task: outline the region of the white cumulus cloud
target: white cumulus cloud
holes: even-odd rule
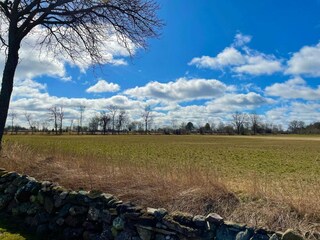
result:
[[[245,58],[241,53],[241,52],[236,49],[232,47],[227,47],[220,53],[215,57],[205,56],[193,58],[189,64],[190,65],[194,65],[198,67],[199,68],[203,68],[218,69],[223,68],[227,66],[240,65],[245,63]]]
[[[91,93],[95,93],[112,92],[116,92],[120,90],[120,86],[118,84],[112,83],[108,83],[107,81],[103,80],[99,80],[96,84],[90,87],[86,90],[86,92]]]
[[[261,75],[270,75],[274,73],[282,71],[283,69],[281,60],[270,54],[265,54],[251,49],[246,46],[245,45],[251,41],[251,36],[244,35],[239,33],[235,37],[234,42],[231,46],[226,48],[220,53],[216,57],[205,56],[193,58],[189,63],[189,65],[194,65],[199,68],[220,69],[229,68],[233,72],[238,74]]]
[[[320,43],[314,46],[305,46],[301,48],[298,52],[294,53],[290,60],[288,62],[288,67],[286,71],[287,74],[300,75],[304,75],[314,77],[319,77],[320,75]]]
[[[296,78],[291,79],[283,83],[276,83],[268,87],[266,87],[265,92],[267,95],[272,96],[280,97],[286,99],[294,99],[315,100],[320,100],[320,85],[316,88],[312,88],[308,86],[307,85],[306,81],[300,77],[296,77]]]
[[[176,101],[180,102],[192,100],[196,99],[200,99],[215,98],[221,96],[226,92],[235,90],[235,86],[229,86],[217,80],[213,79],[192,79],[180,78],[180,79],[166,83],[154,82],[150,82],[146,85],[142,87],[138,87],[126,90],[124,93],[127,95],[138,98],[144,97],[145,98],[153,98],[168,101]]]

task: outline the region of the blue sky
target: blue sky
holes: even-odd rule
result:
[[[258,113],[263,121],[286,127],[291,120],[301,120],[309,123],[320,120],[320,0],[298,0],[291,1],[261,0],[225,0],[177,1],[159,0],[160,7],[159,16],[165,23],[159,38],[148,40],[149,46],[147,50],[135,48],[132,58],[117,44],[111,39],[106,46],[110,53],[109,61],[100,69],[92,70],[91,66],[79,63],[73,64],[68,60],[49,55],[41,56],[27,43],[22,50],[22,58],[17,74],[15,88],[10,111],[31,113],[36,121],[45,121],[48,116],[48,107],[55,105],[63,105],[66,112],[65,126],[69,121],[79,119],[78,105],[86,105],[86,121],[112,103],[127,111],[131,120],[141,120],[141,113],[147,104],[153,108],[154,122],[156,126],[192,121],[199,126],[207,122],[219,124],[219,122],[230,123],[234,112]],[[23,114],[19,114],[18,123],[25,124]]]

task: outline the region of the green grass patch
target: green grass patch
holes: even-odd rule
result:
[[[120,164],[150,167],[163,171],[174,168],[191,168],[195,167],[209,171],[213,170],[228,178],[249,177],[253,174],[261,176],[268,176],[274,179],[299,179],[303,181],[312,181],[319,178],[320,170],[320,144],[319,137],[310,138],[288,137],[248,137],[226,136],[201,136],[197,135],[181,136],[142,136],[138,135],[118,136],[68,136],[16,135],[8,136],[4,138],[8,142],[16,142],[29,146],[33,150],[48,156],[63,155],[75,159],[83,157],[88,157],[94,161],[104,164]]]

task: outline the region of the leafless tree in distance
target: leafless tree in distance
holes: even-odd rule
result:
[[[35,126],[34,128],[33,119],[31,113],[25,112],[24,115],[28,123],[30,129],[33,135],[34,130]]]
[[[80,117],[79,119],[78,134],[79,134],[81,130],[82,135],[83,133],[83,115],[86,107],[84,105],[80,105],[79,108]]]
[[[258,113],[253,112],[253,113],[249,115],[251,123],[252,130],[254,135],[258,134],[257,133],[258,128],[260,123],[260,119],[259,115],[256,114]]]
[[[59,133],[62,134],[63,126],[64,113],[63,108],[64,107],[60,106],[58,112],[59,129]]]
[[[110,113],[112,124],[112,134],[116,133],[115,132],[116,120],[116,115],[119,109],[117,106],[113,105],[109,105],[108,107],[107,105],[107,108]]]
[[[55,134],[58,134],[58,113],[59,115],[58,111],[59,111],[57,106],[53,106],[48,109],[49,111],[49,120],[52,121],[53,121],[54,126]]]
[[[121,110],[118,115],[117,120],[117,126],[118,134],[119,134],[123,127],[127,119],[127,114],[125,110]]]
[[[109,114],[108,114],[104,111],[103,110],[100,114],[100,124],[103,130],[103,134],[105,135],[107,131],[108,124],[110,123],[111,118]]]
[[[11,111],[8,115],[11,121],[11,134],[13,134],[14,128],[14,120],[17,116],[17,113],[13,111]]]
[[[239,135],[240,135],[245,122],[247,121],[247,115],[245,113],[241,113],[237,111],[232,115],[233,121],[234,126],[235,124],[236,129],[236,133]]]
[[[153,119],[151,106],[149,105],[148,105],[144,108],[144,112],[142,114],[143,121],[145,126],[145,133],[148,133],[149,127]]]
[[[158,6],[154,0],[88,0],[84,1],[74,0],[0,0],[0,22],[2,30],[0,32],[0,49],[5,49],[6,57],[2,80],[2,85],[0,95],[0,143],[1,143],[8,112],[10,100],[13,88],[14,77],[19,60],[19,52],[21,44],[26,37],[36,32],[39,28],[42,32],[38,41],[38,45],[42,48],[59,55],[67,56],[74,61],[81,60],[81,53],[85,52],[90,58],[92,64],[101,64],[105,63],[105,56],[102,50],[103,45],[108,38],[112,35],[129,51],[132,44],[139,46],[146,47],[146,38],[157,36],[162,23],[156,16]]]

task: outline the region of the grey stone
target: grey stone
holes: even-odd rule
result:
[[[50,191],[52,187],[53,184],[51,182],[47,181],[43,181],[41,184],[41,191],[46,192]]]
[[[304,238],[299,234],[292,229],[287,229],[289,230],[285,231],[281,239],[282,240],[303,240]]]
[[[224,221],[224,219],[219,215],[215,213],[211,213],[207,215],[206,220],[207,221],[210,223],[216,224],[217,225],[221,225]]]
[[[192,238],[190,237],[194,237],[199,233],[198,229],[195,229],[188,226],[183,225],[172,218],[172,216],[167,215],[162,219],[162,223],[164,224],[170,229],[177,232],[182,234],[187,237]]]
[[[239,232],[236,236],[236,240],[250,240],[250,239],[253,235],[254,234],[253,230],[245,229],[247,230]]]
[[[69,210],[72,206],[71,204],[67,204],[65,205],[59,210],[58,215],[60,217],[64,217],[69,214]]]
[[[101,211],[100,213],[100,210],[94,207],[90,207],[88,211],[88,215],[87,215],[89,220],[93,221],[97,221],[99,219]]]
[[[13,172],[8,172],[4,174],[3,174],[0,179],[0,183],[11,182],[16,178],[21,176],[17,173]]]
[[[5,189],[4,193],[7,194],[11,194],[9,195],[15,194],[18,189],[18,187],[12,184],[11,184]]]
[[[206,228],[207,226],[206,217],[201,215],[197,215],[192,218],[194,219],[192,219],[196,226],[202,228]]]
[[[124,220],[120,217],[118,217],[114,219],[112,224],[113,228],[114,228],[118,231],[123,230],[124,228],[124,224],[125,224]]]
[[[278,236],[276,236],[278,235],[274,233],[269,239],[270,240],[279,240]]]
[[[152,231],[149,230],[144,228],[137,227],[137,230],[138,234],[141,239],[142,240],[151,240],[152,238]]]
[[[269,240],[269,236],[265,234],[254,234],[252,238],[249,240]]]
[[[228,229],[226,225],[221,225],[217,230],[216,236],[216,240],[232,240],[236,239],[236,234],[237,236],[238,232],[230,231],[232,230]]]
[[[19,204],[17,208],[18,208],[19,213],[26,214],[28,211],[29,209],[31,213],[35,210],[32,210],[33,205],[31,204],[33,203],[27,202],[26,203],[21,203],[20,206]]]
[[[41,203],[39,204],[44,204],[44,197],[42,193],[40,192],[38,192],[37,197],[37,202]]]
[[[165,216],[169,213],[168,212],[166,209],[162,208],[155,209],[153,208],[149,208],[148,207],[147,212],[151,214],[156,217],[159,221]],[[149,209],[149,212],[148,210]]]
[[[45,197],[44,200],[44,207],[46,211],[50,214],[52,213],[54,206],[53,200],[51,198],[47,197]]]
[[[132,240],[132,239],[134,236],[132,232],[124,231],[123,231],[118,234],[117,235],[115,238],[115,240]]]

